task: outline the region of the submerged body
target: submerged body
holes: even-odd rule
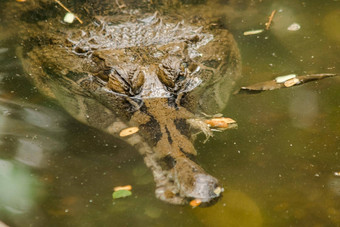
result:
[[[148,14],[115,12],[110,14],[103,9],[104,16],[89,17],[83,25],[70,25],[61,22],[62,15],[51,1],[40,0],[23,6],[16,12],[21,27],[20,38],[23,46],[18,51],[25,70],[36,86],[45,94],[57,100],[70,114],[83,123],[118,136],[120,131],[129,127],[139,127],[139,132],[123,138],[141,153],[147,166],[151,169],[156,183],[156,196],[162,200],[175,204],[183,204],[193,199],[208,203],[220,196],[221,190],[218,180],[208,174],[191,159],[197,154],[192,141],[193,126],[190,119],[202,118],[204,114],[213,114],[224,109],[233,85],[240,75],[240,56],[235,41],[226,29],[210,26],[208,22],[191,18],[183,21],[181,17],[171,14],[161,16],[157,13]],[[83,4],[88,14],[93,16],[90,8],[95,6]],[[43,18],[33,20],[29,15]],[[95,15],[101,10],[96,9]]]

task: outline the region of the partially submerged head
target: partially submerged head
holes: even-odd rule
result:
[[[217,179],[208,174],[198,165],[196,163],[185,157],[180,157],[175,160],[175,163],[173,167],[169,172],[165,181],[160,181],[158,185],[157,184],[156,195],[157,197],[167,202],[175,204],[185,204],[192,200],[198,200],[206,205],[213,203],[221,196],[223,189],[219,184]]]

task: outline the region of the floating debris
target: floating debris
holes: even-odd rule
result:
[[[244,36],[253,35],[259,34],[263,32],[265,30],[263,29],[259,29],[257,30],[253,30],[245,31],[243,34]]]
[[[124,186],[117,186],[113,188],[114,191],[118,191],[123,190],[131,191],[132,190],[132,186],[131,185],[128,185]]]
[[[325,78],[337,76],[337,74],[323,73],[321,74],[314,74],[299,76],[294,75],[296,74],[285,75],[287,76],[277,77],[276,79],[269,81],[257,83],[249,86],[243,87],[239,90],[233,94],[237,94],[243,91],[250,93],[259,92],[268,90],[272,90],[291,87],[296,85],[300,85],[309,82],[316,80],[320,80]]]
[[[15,0],[18,2],[26,2],[26,0]]]
[[[295,74],[288,74],[290,75],[280,76],[275,78],[275,81],[278,83],[283,83],[287,81],[288,80],[293,79],[291,78],[296,78],[297,75]]]
[[[220,187],[216,187],[214,191],[214,192],[217,196],[221,196],[220,195],[224,190],[224,189]]]
[[[132,187],[131,185],[127,185],[125,186],[117,186],[113,188],[114,191],[112,195],[113,199],[115,199],[127,197],[132,195],[131,189],[132,191]]]
[[[73,23],[74,19],[75,19],[75,15],[72,13],[67,12],[65,15],[63,20],[65,21],[63,22],[69,23]]]
[[[193,208],[197,207],[198,206],[202,203],[202,201],[198,199],[193,199],[195,200],[190,201],[189,205]]]
[[[112,197],[114,198],[112,199],[117,199],[127,197],[132,195],[132,192],[127,190],[121,190],[113,192]]]
[[[266,27],[266,30],[270,30],[269,29],[272,23],[272,21],[276,12],[276,10],[273,10],[270,16],[269,15],[269,19],[268,22],[265,23]]]
[[[340,177],[340,172],[334,172],[334,176]]]
[[[294,23],[290,25],[287,29],[287,30],[292,31],[296,31],[300,30],[301,26],[297,23]]]
[[[237,128],[237,124],[236,121],[230,118],[222,117],[217,117],[215,118],[209,119],[204,121],[205,123],[209,125],[209,127],[214,128],[222,129],[222,130],[226,129]]]
[[[83,24],[83,21],[69,10],[69,9],[58,0],[53,0],[58,4],[64,9],[68,12],[74,15],[75,18],[82,24]],[[64,19],[65,21],[65,18]]]
[[[131,127],[129,128],[124,129],[120,132],[119,136],[120,134],[120,137],[123,137],[131,135],[139,131],[139,128],[137,127]]]
[[[283,83],[286,88],[291,87],[300,83],[300,80],[296,78],[291,78],[293,79],[290,79],[286,81]]]

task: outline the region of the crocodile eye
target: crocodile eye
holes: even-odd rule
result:
[[[129,81],[133,95],[139,94],[141,91],[141,89],[145,81],[144,73],[142,71],[138,70],[135,71],[129,74]]]
[[[111,69],[107,85],[109,89],[118,93],[134,96],[140,93],[145,80],[144,75],[144,73],[137,68],[132,66],[125,66],[128,70],[129,71],[125,71],[120,68],[115,69]]]
[[[157,73],[159,80],[166,86],[168,91],[174,92],[178,92],[184,89],[187,82],[188,69],[186,68],[181,68],[185,66],[182,63],[180,66],[175,69],[170,69],[163,65],[159,65],[159,67]]]
[[[107,85],[108,88],[115,92],[123,94],[128,94],[128,86],[126,83],[117,72],[118,71],[112,70],[109,76],[109,79]]]
[[[176,77],[174,73],[170,71],[170,68],[161,64],[158,67],[157,71],[157,75],[159,79],[164,85],[168,87],[173,88],[175,87],[175,83]]]

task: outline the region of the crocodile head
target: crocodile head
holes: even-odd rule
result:
[[[41,22],[37,28],[27,29],[23,36],[24,53],[20,56],[25,69],[40,90],[56,100],[72,115],[79,120],[89,125],[118,136],[120,130],[133,125],[139,127],[139,132],[126,138],[127,142],[136,147],[143,156],[146,164],[152,171],[156,185],[156,196],[164,201],[175,204],[183,204],[193,199],[198,199],[205,203],[210,203],[221,195],[222,188],[216,179],[207,173],[193,161],[196,151],[193,145],[192,128],[189,119],[199,118],[201,113],[212,114],[222,110],[226,104],[233,85],[240,74],[239,53],[234,39],[226,29],[213,28],[203,23],[190,24],[171,17],[161,17],[155,15],[142,19],[136,19],[121,23],[119,18],[111,22],[106,19],[78,27],[68,27],[51,18],[46,22]],[[32,39],[37,42],[32,44]]]
[[[211,112],[221,110],[227,102],[228,96],[235,77],[238,76],[238,65],[239,57],[236,45],[228,32],[222,29],[217,33],[212,33],[207,30],[181,22],[176,24],[170,23],[164,23],[156,14],[148,18],[131,23],[112,25],[102,22],[100,34],[83,33],[80,41],[70,37],[69,41],[73,43],[72,50],[76,55],[87,57],[94,81],[99,83],[102,96],[110,93],[125,98],[130,103],[128,119],[131,125],[138,126],[140,130],[139,134],[146,140],[151,149],[147,151],[139,151],[143,154],[146,163],[152,171],[156,182],[156,196],[161,199],[174,204],[183,204],[190,200],[195,199],[208,203],[218,198],[223,190],[216,179],[208,174],[192,160],[196,153],[191,136],[191,127],[187,120],[196,117],[195,112]],[[107,36],[111,39],[109,43]]]

